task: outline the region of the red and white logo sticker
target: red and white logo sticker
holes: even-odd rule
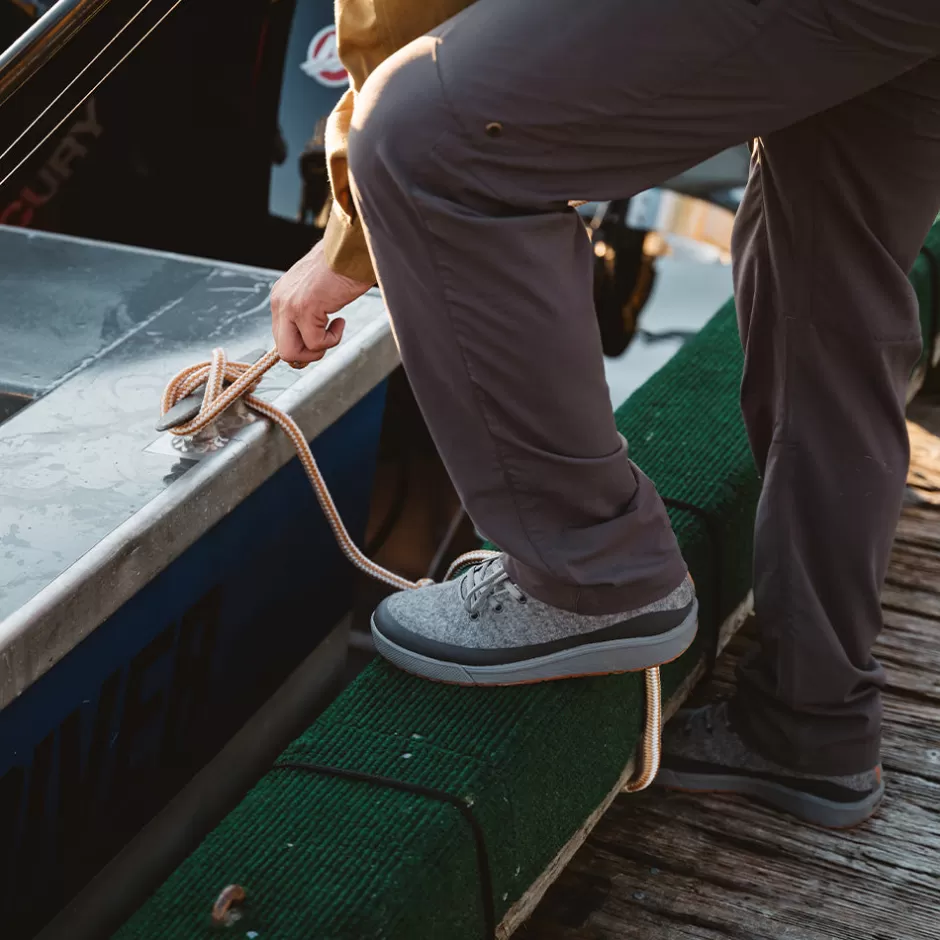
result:
[[[318,31],[309,44],[306,61],[300,66],[303,72],[324,86],[334,88],[348,85],[349,76],[338,56],[335,26],[331,24]]]

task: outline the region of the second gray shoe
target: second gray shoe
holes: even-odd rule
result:
[[[727,701],[693,709],[682,709],[667,726],[662,740],[663,752],[656,784],[662,787],[690,792],[723,793],[747,797],[797,817],[805,822],[829,828],[849,828],[867,820],[877,808],[885,792],[880,766],[852,775],[819,775],[798,772],[766,759],[743,741],[731,719]]]
[[[471,568],[455,580],[394,594],[380,603],[372,618],[372,633],[378,652],[395,665],[411,673],[442,682],[469,685],[513,685],[580,676],[638,671],[677,659],[690,645],[696,635],[698,606],[689,578],[667,596],[638,610],[600,616],[583,615],[558,609],[525,594],[508,576],[499,555]]]

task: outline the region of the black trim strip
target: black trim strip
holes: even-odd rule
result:
[[[403,628],[387,610],[384,602],[377,607],[374,616],[375,627],[386,639],[411,652],[440,661],[465,666],[499,666],[520,663],[572,649],[615,640],[636,639],[666,634],[682,625],[692,608],[692,603],[681,609],[652,611],[588,633],[574,634],[554,640],[524,646],[479,648],[462,647],[428,638]]]
[[[457,809],[470,826],[474,839],[481,899],[485,940],[495,940],[496,928],[491,869],[483,831],[468,802],[464,799],[448,792],[378,775],[313,763],[289,761],[275,763],[272,770],[292,770],[371,784],[421,796],[451,805]]]

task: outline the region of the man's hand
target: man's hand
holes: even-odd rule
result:
[[[329,315],[337,313],[368,290],[373,285],[355,280],[335,272],[330,268],[324,255],[322,243],[318,243],[311,251],[292,266],[275,284],[271,292],[272,330],[280,357],[291,364],[315,362],[322,358],[326,351],[340,343],[346,322],[340,317],[329,321]]]

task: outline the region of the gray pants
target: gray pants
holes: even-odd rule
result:
[[[746,363],[741,402],[763,487],[756,528],[755,592],[762,651],[742,672],[738,713],[753,744],[774,759],[809,771],[850,774],[878,762],[883,671],[870,652],[882,625],[879,597],[902,497],[909,454],[904,418],[905,388],[921,347],[916,301],[906,277],[940,205],[940,28],[938,0],[480,0],[382,65],[363,88],[349,150],[356,197],[414,391],[445,463],[476,526],[509,553],[513,577],[534,596],[567,609],[600,614],[639,606],[675,588],[686,572],[662,504],[651,482],[629,460],[612,418],[593,308],[589,241],[567,200],[630,196],[746,139],[758,138],[750,183],[735,231],[735,285]]]

